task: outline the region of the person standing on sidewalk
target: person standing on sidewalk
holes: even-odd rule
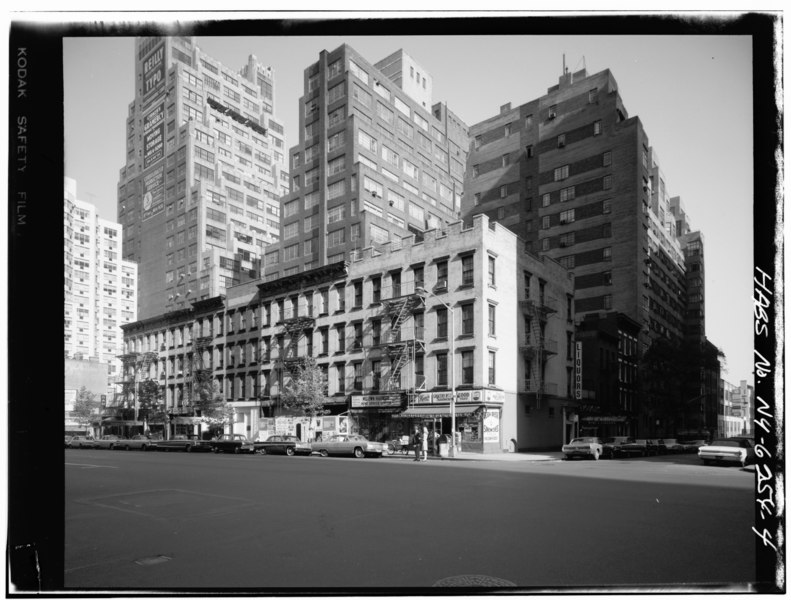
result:
[[[411,440],[414,450],[415,457],[413,461],[420,461],[421,446],[422,442],[421,439],[419,426],[415,425]]]
[[[428,430],[425,424],[423,424],[421,434],[421,441],[422,461],[427,461],[428,445]]]

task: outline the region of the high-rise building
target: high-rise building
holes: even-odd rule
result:
[[[659,161],[639,118],[628,116],[613,76],[608,69],[592,75],[583,70],[573,73],[565,72],[544,96],[514,108],[509,104],[502,106],[498,115],[470,127],[471,146],[462,211],[465,222],[475,214],[486,213],[522,236],[534,252],[552,257],[575,274],[575,313],[579,322],[589,313],[619,312],[641,325],[640,341],[644,347],[657,337],[680,337],[684,334],[686,275],[685,258]]]
[[[137,317],[137,296],[136,291],[137,267],[135,263],[121,259],[122,226],[99,217],[95,205],[77,199],[77,181],[65,177],[64,188],[65,307],[64,318],[64,357],[89,359],[107,364],[108,375],[113,376],[119,374],[120,364],[116,357],[123,351],[123,334],[120,325],[135,321]]]
[[[321,51],[318,61],[304,71],[304,94],[299,103],[299,144],[291,149],[291,192],[283,200],[281,246],[267,251],[263,277],[268,280],[348,259],[353,252],[389,242],[396,243],[404,236],[414,235],[418,238],[428,229],[441,229],[458,219],[468,143],[466,125],[442,103],[432,103],[430,75],[401,50],[373,66],[347,44],[332,51]]]
[[[139,264],[139,318],[144,318],[189,306],[191,302],[223,294],[227,286],[256,278],[265,246],[279,239],[279,196],[288,189],[288,176],[285,166],[285,143],[283,127],[274,115],[274,73],[251,55],[240,71],[234,71],[203,53],[190,37],[146,37],[135,40],[136,93],[127,118],[127,155],[118,186],[118,218],[124,227],[123,256]]]
[[[660,400],[642,389],[637,367],[644,352],[655,340],[682,340],[696,335],[703,357],[717,351],[705,338],[702,235],[692,230],[679,198],[670,198],[658,156],[639,118],[628,115],[612,73],[608,69],[592,75],[583,70],[564,73],[545,95],[514,108],[509,103],[500,107],[499,114],[470,127],[471,145],[462,206],[464,222],[483,212],[523,237],[530,251],[553,258],[574,274],[574,308],[583,364],[580,424],[589,435],[672,435],[677,426]],[[706,421],[711,426],[717,388],[710,385],[719,368],[711,361],[701,372]]]

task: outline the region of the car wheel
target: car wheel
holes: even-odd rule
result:
[[[132,448],[128,445],[126,445],[125,448],[126,451],[130,451],[131,449]]]
[[[233,450],[234,454],[238,454],[240,453],[240,449],[238,446],[233,448],[235,449]]]
[[[365,454],[361,447],[356,447],[354,450],[354,454],[355,458],[362,458],[366,455]]]
[[[192,452],[192,446],[190,445],[186,445],[185,447],[185,451],[189,453],[190,452]]]
[[[324,457],[328,457],[329,455],[328,451],[326,450],[321,450],[320,453],[321,456]]]
[[[266,448],[260,448],[258,451],[259,454],[262,455],[266,455],[267,453],[267,452]]]
[[[216,454],[217,453],[219,453],[219,448],[215,446],[213,447],[212,448],[212,452]]]
[[[599,451],[597,450],[595,450],[592,455],[593,460],[598,461],[600,457],[599,455]]]
[[[285,452],[287,456],[293,456],[295,453],[295,451],[293,447],[287,447]]]

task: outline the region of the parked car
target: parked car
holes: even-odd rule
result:
[[[597,461],[603,452],[603,444],[601,439],[597,437],[581,437],[572,439],[569,443],[562,446],[562,452],[566,460],[576,457],[586,458],[590,458]]]
[[[664,443],[667,453],[672,454],[676,454],[684,452],[684,445],[680,443],[674,438],[664,438]]]
[[[158,440],[153,440],[147,436],[142,434],[138,434],[126,439],[120,439],[113,447],[113,449],[124,450],[141,450],[146,451],[153,448],[155,444]]]
[[[310,443],[302,442],[296,435],[273,435],[268,437],[265,441],[254,442],[255,451],[260,454],[284,454],[291,456],[296,454],[309,455],[312,453],[312,447]]]
[[[348,435],[344,434],[332,436],[325,440],[316,441],[312,443],[312,448],[313,452],[317,452],[325,457],[332,455],[350,455],[360,458],[368,456],[380,458],[386,450],[386,443],[376,442],[371,442],[361,435],[355,434]]]
[[[668,453],[668,451],[664,439],[649,439],[649,441],[653,447],[655,455],[664,455]]]
[[[197,438],[193,436],[189,436],[184,434],[177,434],[167,440],[161,439],[152,444],[150,449],[156,448],[158,450],[168,451],[173,450],[179,450],[188,452],[199,451],[211,451],[212,447],[209,442]]]
[[[69,444],[71,440],[74,436],[69,435],[65,435],[65,447],[69,447]]]
[[[638,439],[624,444],[617,448],[616,455],[621,456],[639,456],[643,457],[657,454],[656,448],[651,440],[643,439]]]
[[[121,438],[116,435],[102,435],[96,442],[96,448],[103,449],[113,449],[114,444],[118,442]]]
[[[68,448],[96,448],[96,440],[92,438],[85,436],[75,436],[71,438],[68,444]]]
[[[256,450],[253,442],[248,439],[244,434],[225,434],[220,437],[210,441],[211,449],[216,453],[222,452],[245,453],[252,453]]]
[[[693,440],[688,440],[682,443],[683,448],[685,453],[697,453],[700,448],[708,442],[704,439],[695,439]]]
[[[698,454],[705,465],[715,464],[732,463],[740,464],[743,467],[755,461],[755,444],[753,438],[745,437],[736,437],[732,438],[722,438],[716,439],[709,444],[702,446],[698,449]]]
[[[605,438],[603,441],[602,457],[607,458],[615,458],[618,448],[624,444],[634,442],[633,438],[626,436],[616,436]]]

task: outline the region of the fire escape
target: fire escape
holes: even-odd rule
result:
[[[305,364],[306,360],[306,356],[299,356],[299,341],[305,336],[305,332],[313,330],[315,323],[315,318],[308,316],[295,316],[282,321],[282,329],[284,336],[288,338],[288,342],[284,349],[280,357],[281,370],[288,373],[293,378],[298,373],[299,367]]]
[[[151,364],[158,359],[158,352],[132,352],[127,354],[121,355],[123,379],[119,382],[122,386],[123,410],[122,408],[123,415],[119,414],[115,416],[123,417],[126,420],[137,420],[138,412],[139,408],[137,400],[137,386],[143,381],[150,379],[149,372]]]
[[[402,390],[401,373],[404,367],[410,362],[414,363],[416,354],[425,352],[425,347],[422,328],[413,327],[410,338],[409,331],[404,331],[403,326],[413,315],[413,311],[424,303],[424,298],[416,293],[382,300],[382,308],[383,314],[389,317],[391,325],[385,349],[390,362],[389,376],[385,388],[391,391]],[[414,381],[412,386],[406,386],[413,391],[423,391],[425,387],[425,377],[418,381]]]
[[[197,336],[200,331],[196,329],[194,338],[194,345],[192,358],[191,387],[192,394],[185,399],[181,410],[187,412],[192,412],[194,408],[194,396],[199,396],[200,393],[207,385],[212,386],[213,374],[211,367],[211,355],[205,360],[204,355],[211,352],[213,338],[210,336]],[[214,393],[211,388],[209,394]]]
[[[542,396],[549,391],[549,385],[544,379],[545,364],[550,356],[557,354],[557,345],[556,341],[548,339],[545,334],[546,326],[550,316],[554,315],[557,311],[556,299],[549,297],[543,297],[537,302],[532,299],[520,300],[519,304],[524,316],[526,323],[523,342],[520,346],[520,350],[526,360],[531,361],[531,372],[526,374],[525,389],[527,393],[535,396],[537,409],[541,407]]]

